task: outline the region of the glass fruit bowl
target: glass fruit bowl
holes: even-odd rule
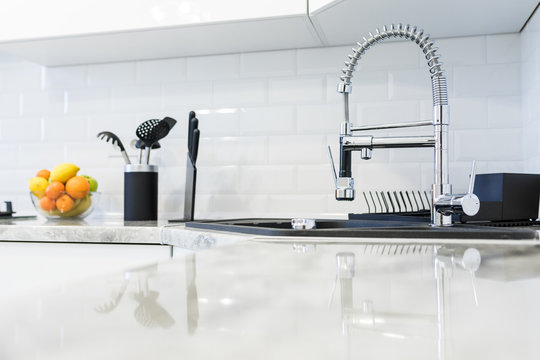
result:
[[[51,199],[45,196],[45,192],[34,191],[30,193],[31,200],[38,214],[50,219],[81,219],[87,217],[93,211],[99,200],[100,194],[99,192],[87,192],[84,194],[78,194],[76,199],[62,191],[56,199]]]

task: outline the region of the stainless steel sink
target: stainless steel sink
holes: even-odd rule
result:
[[[367,214],[373,216],[366,216],[362,219],[344,220],[316,219],[316,229],[293,229],[291,225],[291,219],[239,219],[212,221],[199,221],[186,223],[186,227],[191,228],[221,231],[268,236],[319,237],[347,237],[370,238],[406,238],[439,239],[453,238],[462,239],[510,239],[514,240],[537,239],[539,234],[534,228],[514,227],[498,227],[464,224],[456,224],[451,227],[432,227],[426,217]]]

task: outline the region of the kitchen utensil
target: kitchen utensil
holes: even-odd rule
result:
[[[188,138],[187,143],[188,151],[190,151],[192,147],[193,136],[194,124],[196,124],[192,121],[195,117],[196,119],[196,114],[194,111],[190,111],[188,118]]]
[[[194,221],[194,211],[195,201],[196,185],[197,169],[194,163],[190,153],[188,151],[186,162],[186,179],[185,186],[184,209],[184,221]]]
[[[191,157],[195,166],[196,163],[198,154],[199,141],[200,135],[200,131],[197,127],[193,132],[193,138],[192,147],[190,151],[191,153]]]
[[[186,164],[186,180],[185,187],[184,210],[184,221],[193,221],[194,217],[195,196],[196,190],[196,179],[197,173],[196,162],[198,154],[198,150],[200,135],[200,131],[198,128],[198,122],[195,112],[191,111],[189,115],[188,142],[188,148]]]
[[[111,132],[107,131],[104,131],[97,134],[97,137],[101,139],[106,139],[107,143],[110,139],[113,145],[117,145],[120,149],[125,162],[125,164],[131,164],[131,162],[128,156],[122,143],[118,137],[118,136]]]
[[[152,133],[152,129],[161,121],[158,119],[152,119],[145,121],[138,126],[136,130],[136,136],[142,141],[146,148],[150,147],[153,143],[157,141],[155,138],[155,134]],[[139,164],[141,164],[141,159],[139,159]]]
[[[166,136],[169,132],[172,127],[176,124],[176,120],[166,116],[163,120],[154,119],[148,120],[144,122],[138,127],[136,131],[136,135],[142,140],[146,147],[146,164],[150,163],[149,162],[150,151],[152,144],[160,140]]]
[[[144,143],[140,139],[135,142],[135,148],[139,149],[138,162],[140,165],[142,157],[142,152],[146,147]],[[155,142],[152,146],[151,149],[158,149],[161,147],[159,142]]]

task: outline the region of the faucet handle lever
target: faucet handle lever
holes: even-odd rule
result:
[[[331,170],[336,188],[338,187],[337,182],[337,174],[335,169],[335,165],[332,154],[331,148],[328,144],[328,153],[330,162]]]
[[[473,160],[472,165],[469,182],[468,193],[469,194],[473,194],[475,181],[476,173],[476,160]]]

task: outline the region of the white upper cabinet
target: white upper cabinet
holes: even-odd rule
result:
[[[354,44],[368,34],[385,25],[397,24],[401,23],[406,24],[416,25],[434,38],[519,32],[538,4],[538,0],[386,0],[367,1],[355,0],[343,0],[329,3],[310,8],[310,17],[322,42],[326,45]],[[316,0],[317,4],[324,0]]]
[[[407,0],[379,0],[370,2],[358,0],[226,0],[47,0],[17,0],[4,3],[0,15],[0,50],[45,65],[61,65],[134,60],[322,46],[353,44],[365,34],[380,26],[394,22],[416,24],[424,28],[434,37],[442,37],[512,32],[518,32],[537,5],[537,0]]]

